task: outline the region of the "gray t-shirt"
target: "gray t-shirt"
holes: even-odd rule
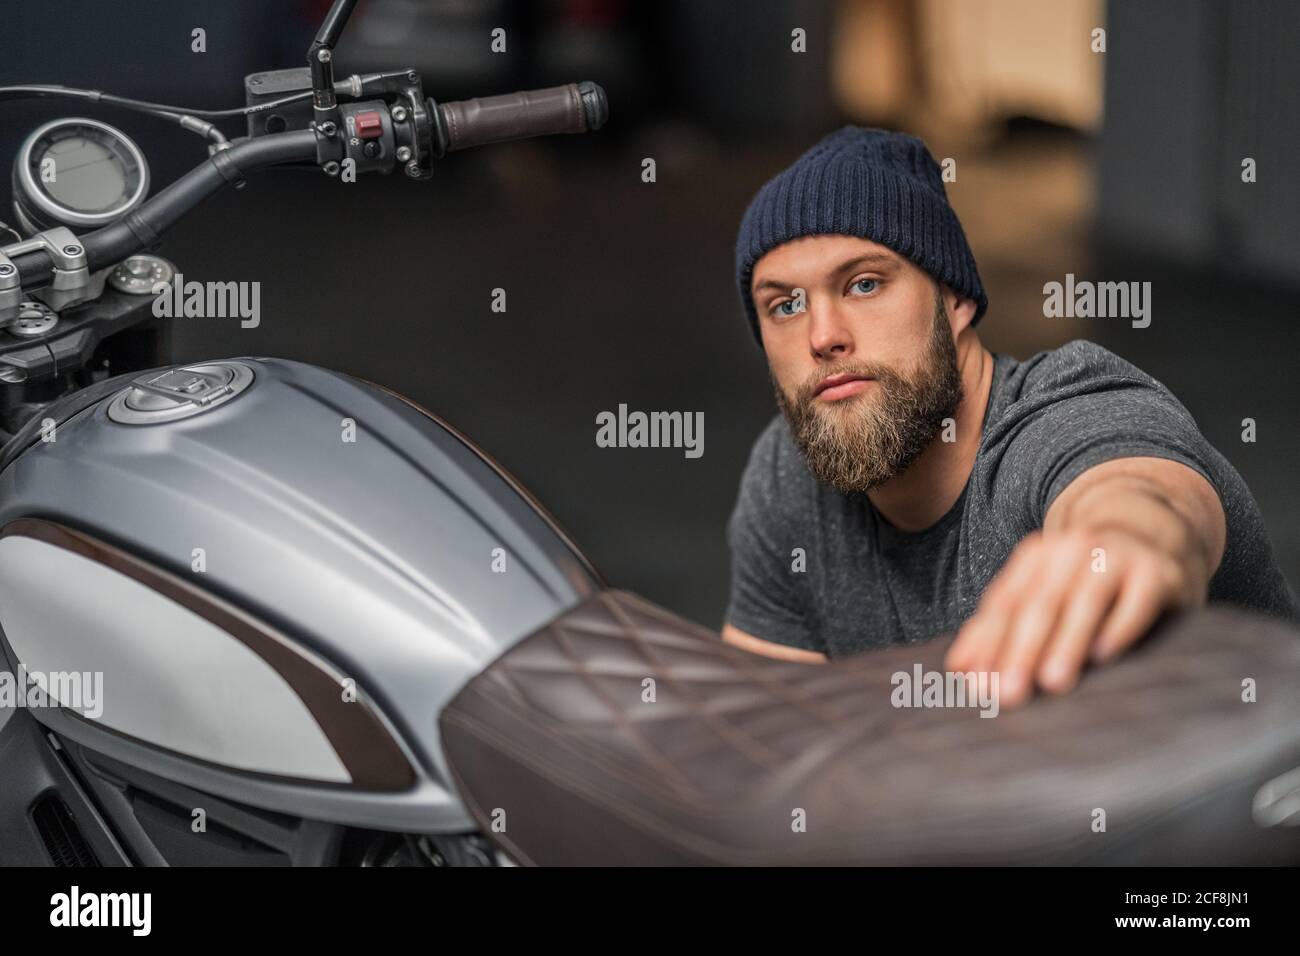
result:
[[[897,530],[877,512],[865,494],[845,494],[813,478],[781,415],[762,432],[751,453],[727,532],[733,557],[727,622],[756,637],[837,657],[885,645],[921,641],[957,631],[1021,538],[1041,526],[1055,496],[1084,471],[1109,459],[1152,456],[1184,463],[1204,475],[1219,493],[1228,525],[1225,555],[1209,587],[1209,597],[1300,622],[1295,595],[1277,566],[1257,504],[1240,475],[1200,433],[1191,415],[1164,386],[1123,359],[1092,343],[1078,340],[1022,361],[998,353],[981,442],[969,481],[955,505],[931,527],[913,534]]]

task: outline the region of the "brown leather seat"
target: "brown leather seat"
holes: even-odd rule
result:
[[[733,648],[716,635],[629,593],[601,592],[513,648],[464,689],[441,716],[443,743],[461,792],[482,828],[519,862],[541,864],[728,864],[1275,863],[1300,861],[1300,641],[1284,623],[1222,607],[1176,617],[1114,665],[1090,672],[1073,692],[983,719],[976,708],[902,708],[891,704],[896,672],[940,671],[948,639],[879,651],[821,666],[777,662]],[[1243,702],[1243,680],[1256,681],[1257,702]]]

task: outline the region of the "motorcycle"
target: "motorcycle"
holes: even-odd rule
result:
[[[249,356],[179,365],[169,362],[168,319],[152,306],[174,292],[175,266],[153,253],[165,232],[207,197],[267,166],[301,166],[334,177],[395,171],[421,182],[445,153],[525,137],[599,130],[609,114],[603,90],[592,82],[460,102],[435,102],[412,69],[334,77],[331,56],[356,0],[335,0],[308,52],[308,67],[249,75],[245,87],[247,135],[230,142],[210,120],[223,116],[50,85],[0,88],[0,96],[73,97],[145,112],[204,136],[210,156],[151,198],[146,158],[126,136],[101,121],[67,118],[42,125],[23,144],[15,171],[15,215],[25,235],[0,249],[0,428],[0,654],[0,863],[24,865],[333,865],[1033,863],[1300,862],[1300,643],[1284,623],[1222,607],[1171,618],[1123,663],[1089,674],[1073,693],[984,721],[973,708],[892,705],[900,674],[940,672],[944,640],[813,666],[757,658],[638,596],[613,588],[527,491],[450,423],[382,385],[295,361]],[[57,180],[70,157],[82,176]]]

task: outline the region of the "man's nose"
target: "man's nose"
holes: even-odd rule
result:
[[[815,358],[822,360],[842,359],[851,354],[853,350],[853,338],[847,323],[834,304],[810,299],[807,306],[809,313],[809,340],[810,350]]]

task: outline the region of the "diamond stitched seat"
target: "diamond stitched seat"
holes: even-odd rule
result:
[[[462,795],[479,823],[519,861],[545,864],[800,864],[1294,862],[1300,859],[1300,827],[1263,827],[1252,818],[1251,804],[1261,785],[1300,765],[1300,640],[1284,623],[1224,608],[1203,610],[1163,623],[1149,640],[1114,665],[1088,673],[1072,693],[983,719],[974,708],[900,708],[890,704],[895,672],[940,671],[947,639],[864,654],[821,666],[774,661],[728,646],[714,633],[626,592],[604,591],[519,643],[464,689],[441,716],[444,745]],[[1244,678],[1258,681],[1258,702],[1242,702]],[[1105,812],[1105,832],[1095,830],[1098,809]]]

